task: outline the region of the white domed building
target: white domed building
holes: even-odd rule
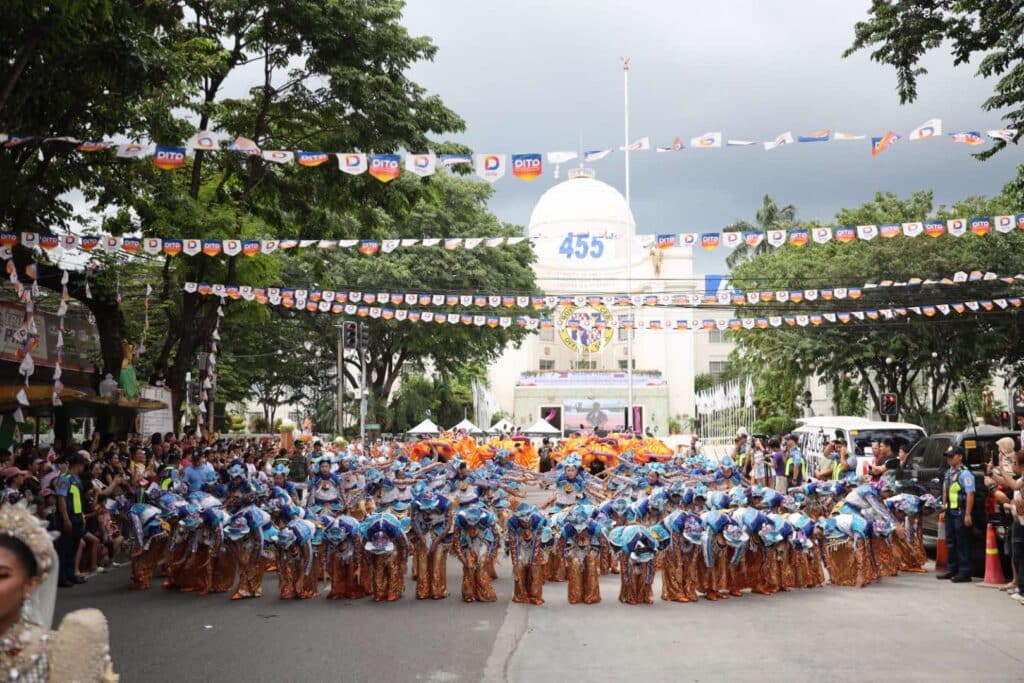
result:
[[[634,426],[663,437],[669,433],[669,421],[694,415],[693,382],[695,374],[720,371],[733,345],[722,341],[721,332],[669,330],[678,318],[693,318],[692,311],[667,307],[631,306],[627,298],[607,303],[596,296],[679,293],[705,288],[693,278],[693,256],[691,248],[657,249],[637,237],[634,217],[621,192],[596,178],[593,170],[581,168],[569,172],[569,178],[544,192],[534,208],[527,229],[538,257],[534,267],[538,286],[548,295],[564,295],[564,303],[549,314],[554,325],[528,337],[518,349],[510,348],[489,369],[490,392],[498,407],[519,427],[526,427],[542,416],[564,432],[593,428],[615,431],[624,428],[628,401],[628,331],[624,323],[633,319],[633,384]],[[662,329],[648,329],[647,321],[660,320]]]

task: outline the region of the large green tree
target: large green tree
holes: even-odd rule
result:
[[[1007,312],[908,318],[829,325],[734,332],[745,362],[783,369],[795,363],[805,376],[814,374],[831,382],[855,382],[865,391],[877,408],[880,392],[896,392],[903,407],[934,413],[944,409],[964,384],[981,381],[1020,358],[1022,340],[1018,316],[1011,308]],[[1017,232],[985,236],[893,238],[849,243],[810,244],[800,249],[788,246],[766,253],[738,266],[734,275],[744,288],[753,291],[848,286],[914,277],[939,279],[980,267],[1003,275],[1024,272],[1024,236]],[[955,286],[931,286],[867,289],[862,299],[742,306],[740,315],[784,315],[812,311],[850,311],[912,306],[922,303],[949,303],[1021,293],[1018,287],[995,281]],[[934,207],[931,193],[921,191],[903,199],[883,192],[861,207],[838,212],[836,225],[896,223],[931,217],[943,218],[1001,214],[1020,204],[1020,196],[1011,184],[1001,196],[991,199],[972,198],[948,208]]]
[[[81,225],[97,227],[87,211],[76,210],[76,204],[98,202],[110,192],[118,192],[118,181],[103,170],[123,163],[108,154],[74,153],[74,143],[62,141],[63,137],[97,140],[123,135],[138,136],[165,129],[173,119],[171,112],[180,101],[197,48],[181,30],[183,13],[178,3],[113,0],[59,0],[52,2],[13,0],[0,3],[0,131],[27,140],[0,152],[0,226],[9,231],[57,232]],[[68,285],[69,293],[93,314],[99,332],[105,369],[117,375],[121,356],[120,341],[126,334],[125,321],[113,287],[93,287],[92,298],[86,296],[85,271],[75,271]],[[39,258],[40,285],[60,292],[61,274],[45,256]],[[22,272],[33,256],[26,249],[17,248],[14,259]]]
[[[856,23],[854,43],[846,52],[847,56],[863,49],[870,49],[873,61],[895,68],[900,102],[905,103],[916,101],[918,78],[928,73],[920,62],[932,49],[949,48],[956,65],[967,64],[979,56],[977,74],[994,82],[992,95],[982,104],[986,110],[1000,111],[1007,126],[1018,131],[1014,141],[1015,145],[1024,133],[1024,41],[1024,11],[1019,0],[876,0],[871,4],[868,20]],[[1006,141],[997,141],[994,147],[978,155],[986,158],[1006,147]]]
[[[183,1],[184,17],[179,30],[201,49],[190,74],[196,77],[177,111],[191,114],[154,137],[158,142],[178,143],[199,128],[217,131],[226,137],[245,136],[264,149],[335,151],[389,151],[435,147],[428,136],[462,129],[460,118],[405,75],[411,64],[432,57],[436,49],[427,38],[411,36],[399,22],[403,3],[383,0],[354,3],[337,0],[298,0],[286,3],[239,0]],[[165,237],[182,235],[199,238],[366,238],[384,235],[419,198],[433,192],[431,179],[383,185],[373,178],[341,175],[333,162],[316,169],[268,163],[258,156],[197,151],[184,170],[168,173],[142,163],[112,166],[122,190],[103,196],[103,206],[120,210],[105,223],[112,229]],[[159,290],[165,301],[169,332],[156,356],[165,365],[178,402],[184,378],[199,353],[209,348],[216,319],[217,300],[180,292],[183,281],[265,284],[275,279],[281,265],[279,259],[196,255],[165,260]],[[242,94],[237,93],[239,83],[252,85]]]

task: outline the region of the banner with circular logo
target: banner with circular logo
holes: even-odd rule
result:
[[[612,326],[613,316],[609,308],[602,304],[579,306],[567,306],[559,311],[557,321],[558,334],[563,344],[573,352],[586,353],[596,353],[613,340],[614,330]]]

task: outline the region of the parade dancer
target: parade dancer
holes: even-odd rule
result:
[[[653,593],[652,588],[655,571],[655,558],[661,546],[659,539],[645,526],[637,524],[614,528],[609,535],[609,543],[617,555],[620,573],[620,586],[619,601],[626,604],[653,604]],[[667,542],[668,534],[664,527],[657,527]]]
[[[595,510],[595,520],[606,524],[609,529],[627,524],[627,513],[631,504],[629,499],[624,497],[618,497],[602,502]],[[602,576],[611,573],[618,574],[618,565],[615,561],[610,547],[606,547],[600,558],[600,569]]]
[[[262,596],[263,578],[266,565],[264,558],[264,549],[276,539],[277,530],[273,525],[269,513],[257,506],[249,506],[235,514],[230,520],[225,528],[224,533],[237,556],[238,578],[237,588],[230,599],[237,600]]]
[[[411,523],[409,519],[400,520],[390,513],[374,513],[361,522],[359,529],[363,541],[370,572],[370,581],[374,602],[393,601],[401,598],[405,590],[404,577],[406,560],[410,552],[410,546],[406,533]]]
[[[276,561],[279,581],[279,599],[308,599],[316,596],[318,573],[314,571],[315,553],[313,546],[313,538],[316,531],[315,523],[303,517],[302,509],[294,506],[284,512],[283,518],[287,520],[285,526],[278,531],[275,547],[277,555]]]
[[[151,578],[159,562],[164,556],[169,540],[169,535],[161,519],[161,512],[158,507],[138,502],[130,508],[127,516],[129,537],[134,544],[131,554],[131,588],[134,590],[149,589]]]
[[[602,551],[607,545],[607,540],[599,524],[591,519],[592,506],[583,504],[569,510],[559,527],[555,550],[555,555],[563,560],[568,581],[568,603],[573,604],[594,604],[600,602],[599,567],[599,559]]]
[[[699,516],[685,510],[676,510],[668,515],[661,523],[669,535],[669,546],[663,554],[663,574],[661,599],[665,601],[686,602],[694,602],[698,601],[697,586],[697,567],[701,561],[695,554],[695,550],[701,546],[702,525]]]
[[[330,520],[323,532],[326,549],[326,569],[331,588],[327,598],[332,600],[345,599],[359,599],[367,594],[360,570],[363,565],[363,550],[359,534],[359,522],[354,516],[340,515]]]
[[[814,520],[800,512],[790,512],[787,517],[787,521],[794,531],[790,538],[792,563],[794,570],[794,582],[797,587],[811,588],[822,585],[824,581],[824,571],[817,550],[817,545],[815,541],[817,530]]]
[[[545,576],[546,552],[544,545],[552,540],[552,534],[546,519],[535,506],[523,502],[518,505],[514,513],[506,522],[508,548],[511,556],[513,571],[514,591],[512,601],[518,603],[540,605],[544,603],[542,595]]]
[[[325,454],[315,461],[317,469],[316,473],[309,478],[308,489],[306,504],[308,508],[317,505],[324,507],[335,501],[341,501],[344,505],[345,501],[341,491],[341,479],[331,471],[332,460],[330,455]]]
[[[233,513],[250,504],[255,500],[255,491],[253,486],[246,476],[245,466],[241,460],[234,460],[228,469],[229,481],[223,505],[226,510]]]
[[[464,602],[493,602],[496,598],[488,563],[496,552],[500,544],[500,532],[494,515],[482,507],[475,505],[459,511],[454,520],[454,535],[453,546],[455,554],[463,565],[462,596]]]
[[[197,568],[204,560],[202,551],[208,548],[200,548],[199,540],[202,521],[202,510],[196,503],[189,503],[185,509],[179,522],[177,532],[172,539],[169,549],[171,553],[166,565],[167,579],[163,584],[165,588],[177,588],[182,592],[193,592],[199,583]]]
[[[446,571],[447,558],[455,515],[455,507],[449,499],[429,491],[424,491],[413,498],[412,506],[410,534],[413,552],[414,577],[416,581],[416,598],[440,600],[448,597]]]

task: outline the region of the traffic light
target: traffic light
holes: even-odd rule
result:
[[[348,348],[355,348],[357,340],[356,335],[356,322],[344,322],[343,324],[344,346]]]
[[[367,349],[369,345],[369,327],[367,323],[359,323],[359,338],[360,344],[362,349]]]
[[[883,393],[881,396],[880,414],[884,416],[898,416],[898,396],[894,393]]]

